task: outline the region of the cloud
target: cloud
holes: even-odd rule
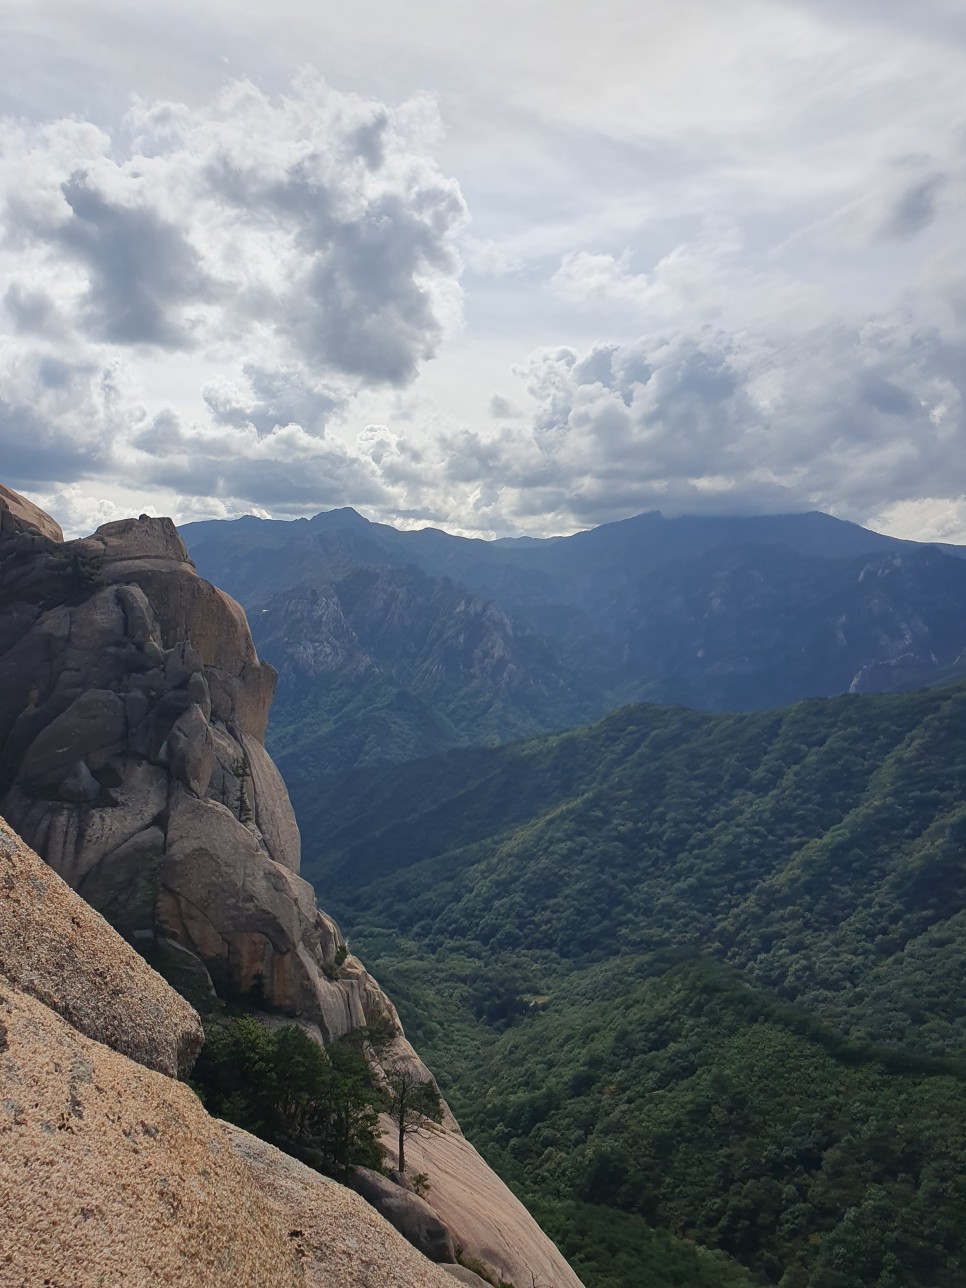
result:
[[[270,97],[245,80],[233,83],[207,105],[136,101],[113,133],[69,118],[40,124],[0,121],[0,273],[8,283],[0,299],[2,402],[0,409],[0,452],[9,481],[67,484],[84,476],[148,481],[195,495],[234,496],[283,505],[379,497],[368,467],[352,463],[339,443],[326,439],[329,424],[366,388],[404,388],[461,318],[460,265],[455,246],[466,212],[458,186],[435,163],[439,124],[431,101],[418,98],[394,108],[331,88],[308,72],[284,96]]]
[[[345,392],[336,385],[312,379],[304,372],[293,368],[265,369],[253,364],[244,364],[239,377],[217,379],[204,384],[201,393],[215,423],[241,429],[250,424],[260,436],[287,424],[298,424],[311,434],[323,435],[326,421],[346,403]]]
[[[533,407],[529,431],[505,426],[490,436],[467,430],[441,439],[439,470],[467,513],[475,513],[482,528],[510,520],[523,530],[596,524],[654,507],[668,513],[770,512],[818,507],[866,521],[883,515],[882,499],[947,498],[947,507],[966,494],[966,343],[907,317],[891,316],[852,325],[829,318],[822,326],[757,334],[710,327],[622,344],[601,344],[581,353],[567,346],[538,351],[521,370]]]
[[[363,505],[380,505],[386,500],[386,490],[364,460],[350,455],[340,444],[320,440],[295,424],[282,425],[260,434],[253,425],[209,427],[186,424],[174,413],[166,410],[146,423],[120,452],[126,476],[187,496],[214,498],[232,501],[240,498],[268,510],[301,512],[305,509],[348,504],[354,496]]]
[[[936,218],[938,198],[948,183],[948,176],[942,173],[932,173],[911,181],[896,195],[881,224],[881,235],[886,238],[905,238],[913,236],[929,225]]]
[[[558,531],[644,509],[768,509],[820,504],[852,517],[940,515],[927,529],[952,521],[966,492],[963,401],[966,276],[961,213],[966,195],[961,3],[931,0],[913,9],[897,0],[740,0],[728,11],[708,0],[607,1],[593,23],[561,27],[549,0],[479,10],[372,2],[332,15],[298,0],[271,10],[253,0],[176,0],[177,20],[140,0],[92,0],[82,16],[58,0],[35,0],[6,23],[0,97],[17,116],[0,123],[0,455],[8,478],[96,517],[98,504],[209,514],[308,512],[325,504],[359,504],[377,516],[483,532]],[[340,85],[367,86],[366,95],[336,91],[315,74],[291,75],[306,48],[318,49]],[[460,187],[473,197],[472,227]]]
[[[490,418],[501,420],[518,420],[525,417],[524,411],[512,400],[495,393],[490,400],[488,409]]]
[[[82,324],[89,337],[116,345],[145,345],[163,348],[187,348],[193,343],[183,317],[184,308],[209,295],[212,285],[201,268],[201,258],[182,230],[159,216],[156,210],[114,203],[101,193],[89,173],[78,169],[60,187],[73,217],[59,225],[56,236],[64,250],[77,260],[87,279],[87,289],[81,302]]]

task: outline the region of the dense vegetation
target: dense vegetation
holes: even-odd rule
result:
[[[713,716],[671,709],[627,708],[592,728],[499,749],[479,749],[346,778],[302,812],[307,864],[327,905],[342,913],[359,950],[397,1000],[407,1024],[472,1138],[537,1207],[572,1255],[590,1288],[630,1288],[642,1281],[608,1255],[602,1212],[620,1212],[621,1243],[645,1258],[657,1231],[730,1253],[755,1281],[791,1288],[954,1288],[966,1281],[966,1250],[960,1217],[966,1195],[966,1020],[957,1001],[966,983],[966,719],[966,690],[960,687],[901,696],[813,701],[774,714]]]
[[[255,1016],[242,1015],[206,1025],[205,1043],[191,1078],[209,1111],[282,1148],[329,1175],[336,1175],[351,1164],[379,1168],[382,1157],[378,1126],[378,1109],[382,1106],[361,1051],[361,1038],[341,1040],[324,1049],[294,1023],[268,1028]]]

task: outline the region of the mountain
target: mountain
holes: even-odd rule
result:
[[[424,761],[358,770],[319,794],[307,816],[328,821],[306,853],[306,873],[336,904],[357,948],[379,966],[453,1105],[488,1156],[527,1193],[592,1288],[630,1288],[656,1226],[729,1254],[758,1282],[790,1288],[954,1288],[962,1282],[966,1251],[959,1214],[966,1192],[966,1028],[959,999],[966,984],[966,685],[904,694],[814,700],[766,713],[720,714],[646,706],[625,707],[594,726],[499,748],[456,749]],[[628,1249],[625,1272],[608,1260],[608,1231],[615,1229]]]
[[[922,545],[890,538],[819,513],[749,518],[665,518],[655,512],[558,539],[467,540],[432,529],[404,533],[342,509],[289,523],[251,518],[186,525],[182,533],[201,571],[239,597],[249,612],[257,647],[280,667],[281,681],[270,738],[299,804],[319,776],[381,761],[403,761],[459,745],[497,743],[586,721],[631,700],[677,703],[708,710],[760,710],[810,696],[909,689],[962,675],[966,659],[966,562],[959,547]]]
[[[272,658],[279,672],[279,694],[275,709],[273,752],[286,778],[302,784],[332,772],[332,766],[417,757],[469,741],[500,742],[587,719],[595,707],[580,676],[566,667],[536,633],[518,628],[502,610],[444,579],[431,578],[414,567],[390,568],[359,565],[333,583],[283,591],[249,608],[260,652]]]
[[[190,1073],[201,1040],[196,1017],[146,967],[121,989],[112,973],[73,959],[97,948],[96,915],[65,914],[51,944],[16,908],[22,903],[37,923],[44,906],[64,903],[56,872],[201,1011],[210,1035],[194,1074],[225,1115],[265,1130],[276,1119],[290,1148],[310,1161],[329,1158],[305,1123],[321,1121],[343,1152],[331,1154],[341,1168],[361,1160],[345,1156],[354,1131],[377,1156],[378,1106],[388,1105],[382,1132],[392,1136],[392,1080],[427,1091],[434,1079],[405,1038],[394,1005],[347,946],[337,924],[318,908],[311,886],[299,876],[300,838],[283,781],[262,744],[276,675],[256,654],[242,608],[198,575],[171,521],[146,516],[104,525],[88,538],[64,543],[58,525],[23,498],[3,488],[0,492],[0,810],[49,868],[2,834],[0,852],[13,851],[19,862],[5,875],[0,924],[0,973],[98,1044],[170,1075]],[[511,1192],[484,1164],[437,1095],[423,1164],[446,1222],[409,1188],[408,1176],[383,1181],[378,1204],[419,1243],[428,1223],[445,1233],[436,1260],[452,1259],[455,1249],[493,1278],[524,1285],[535,1277],[578,1288],[581,1282]],[[53,1128],[47,1110],[68,1090],[58,1130],[76,1131],[71,1118],[98,1120],[95,1145],[109,1170],[133,1130],[153,1140],[166,1123],[181,1155],[191,1137],[205,1139],[204,1115],[183,1087],[142,1088],[151,1112],[137,1128],[137,1098],[103,1102],[104,1089],[76,1090],[102,1074],[111,1096],[133,1074],[54,1025],[49,1034],[49,1069],[29,1038],[53,1022],[18,1000],[12,1017],[23,1052],[4,1064],[3,1131],[26,1127],[17,1144],[27,1155]],[[137,1186],[99,1191],[86,1171],[96,1219],[78,1245],[104,1250],[113,1212],[129,1232],[137,1226]],[[297,1190],[299,1174],[232,1138],[271,1192]],[[249,1058],[249,1083],[219,1096],[217,1056],[236,1040],[236,1067]],[[179,1163],[179,1187],[163,1202],[168,1233],[193,1167],[205,1169],[206,1150]],[[302,1267],[289,1257],[270,1275],[239,1269],[236,1282],[300,1283]],[[25,1119],[17,1086],[26,1069],[44,1113]],[[83,1267],[84,1283],[117,1278],[105,1262]],[[51,1166],[68,1173],[78,1156],[53,1151]],[[68,1247],[74,1212],[65,1215],[58,1255]],[[185,1226],[186,1240],[198,1239],[205,1213]],[[29,1196],[16,1195],[19,1209],[38,1220]],[[357,1266],[359,1285],[383,1281]],[[0,1181],[16,1183],[0,1162]],[[9,1041],[0,1022],[0,1054]]]

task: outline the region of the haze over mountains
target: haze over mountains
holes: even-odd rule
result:
[[[459,744],[495,743],[592,720],[623,703],[646,700],[713,710],[761,710],[805,697],[917,687],[960,673],[966,647],[966,549],[897,540],[818,513],[745,518],[664,518],[655,512],[558,539],[469,540],[436,530],[398,531],[343,508],[293,522],[247,519],[189,524],[181,530],[199,571],[245,604],[258,648],[281,672],[270,740],[289,783],[370,763],[428,755]]]

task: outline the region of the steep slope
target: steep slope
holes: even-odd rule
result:
[[[596,726],[499,749],[456,750],[424,762],[351,775],[316,803],[333,822],[327,845],[306,854],[306,871],[336,898],[354,941],[380,967],[462,1120],[504,1172],[545,1202],[544,1219],[583,1224],[588,1240],[572,1252],[589,1286],[634,1285],[587,1251],[607,1222],[584,1205],[615,1209],[728,1252],[764,1281],[813,1288],[957,1286],[966,1257],[959,1217],[966,1152],[966,1026],[959,1001],[966,979],[966,896],[962,860],[966,828],[966,687],[815,702],[764,714],[718,715],[652,707],[624,708]],[[637,1227],[639,1257],[648,1253],[644,1227]]]
[[[285,787],[261,743],[276,675],[258,660],[241,606],[198,577],[170,520],[147,518],[106,525],[85,540],[62,543],[52,522],[21,499],[0,499],[0,805],[38,854],[185,993],[210,1008],[214,996],[296,1019],[327,1043],[365,1025],[389,1035],[378,1058],[425,1081],[432,1077],[406,1040],[391,1002],[348,949],[335,923],[317,908],[312,888],[298,876],[300,840]],[[549,1265],[562,1288],[581,1286],[559,1254],[508,1191],[490,1212],[472,1211],[472,1225],[497,1228],[510,1220],[526,1231],[526,1241],[514,1248],[516,1273],[525,1283],[528,1264]],[[467,1168],[485,1178],[487,1167],[466,1143]],[[443,1132],[460,1133],[447,1111]]]
[[[272,1149],[208,1117],[194,1093],[169,1077],[172,1050],[189,1059],[200,1043],[200,1023],[185,1001],[0,821],[0,1139],[0,1204],[4,1215],[0,1281],[4,1285],[178,1285],[331,1288],[336,1283],[357,1288],[445,1288],[453,1279],[421,1256],[357,1196]]]

